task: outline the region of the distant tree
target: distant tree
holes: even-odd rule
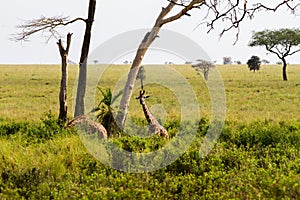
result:
[[[239,61],[235,61],[235,62],[237,65],[241,65],[242,63],[242,62],[238,60]]]
[[[77,64],[73,61],[69,59],[68,58],[68,62],[67,60],[68,64],[76,65],[74,64]]]
[[[253,70],[255,74],[256,69],[258,71],[260,68],[261,62],[259,57],[257,56],[252,56],[247,62],[248,67],[250,70],[251,71]]]
[[[261,62],[263,64],[270,64],[270,62],[268,60],[264,59],[262,59]]]
[[[223,57],[223,63],[224,65],[228,64],[232,64],[232,58],[230,57]]]
[[[288,80],[286,71],[287,65],[286,57],[294,54],[300,51],[300,29],[292,29],[282,28],[284,29],[274,30],[266,30],[253,33],[252,38],[252,39],[248,45],[252,47],[257,46],[263,46],[267,49],[266,50],[276,55],[282,61],[283,65],[283,70],[282,72],[283,76],[283,80],[286,81]]]
[[[144,90],[144,81],[146,77],[145,72],[144,66],[141,66],[139,69],[136,79],[141,81],[141,90]]]
[[[214,64],[212,62],[204,60],[198,59],[198,61],[197,59],[198,63],[191,66],[194,68],[195,68],[195,70],[199,72],[201,71],[203,73],[205,81],[206,80],[208,80],[208,77],[210,68],[214,67]]]
[[[278,65],[282,65],[283,64],[282,61],[277,61],[276,64]]]
[[[93,60],[94,64],[98,64],[100,62],[97,60]]]

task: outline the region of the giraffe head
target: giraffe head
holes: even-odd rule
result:
[[[136,99],[140,99],[140,101],[144,101],[145,99],[151,97],[149,95],[145,95],[145,90],[140,90],[140,94],[137,98],[136,96]]]

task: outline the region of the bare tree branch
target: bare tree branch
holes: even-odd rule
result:
[[[163,25],[179,19],[180,18],[185,15],[189,15],[189,11],[193,9],[206,9],[206,16],[204,20],[207,20],[206,24],[210,32],[218,22],[222,22],[223,30],[221,33],[221,36],[226,32],[232,29],[237,29],[236,40],[237,41],[239,34],[239,28],[240,24],[244,19],[248,17],[251,19],[256,11],[263,8],[260,6],[249,6],[248,0],[177,0],[166,0],[169,2],[167,6],[162,8],[162,10],[156,20],[154,25],[150,31],[146,34],[139,46],[129,72],[128,75],[127,81],[125,85],[123,95],[120,104],[118,113],[116,117],[117,124],[121,127],[123,127],[125,123],[127,113],[131,97],[138,72],[139,68],[146,53],[149,47],[155,39]],[[179,12],[173,15],[169,14],[176,6],[181,8]],[[278,8],[283,5],[292,0],[279,0],[284,2],[280,5],[276,6]]]
[[[174,21],[180,18],[185,15],[190,15],[186,13],[191,10],[197,6],[197,7],[200,6],[205,3],[205,0],[194,0],[192,1],[188,4],[189,5],[184,6],[184,8],[178,13],[173,16],[170,17],[162,20],[161,23],[163,25],[170,22]],[[173,2],[172,0],[171,2]]]
[[[194,30],[201,25],[205,24],[208,28],[208,33],[213,30],[217,23],[221,22],[224,28],[221,30],[220,37],[221,37],[227,32],[235,28],[237,32],[236,35],[236,39],[234,45],[237,41],[239,36],[240,31],[239,27],[241,22],[247,18],[249,19],[253,19],[256,13],[263,10],[266,11],[271,11],[275,12],[281,7],[286,6],[288,10],[289,10],[294,14],[300,4],[300,2],[293,6],[291,4],[294,0],[283,0],[277,3],[273,6],[267,5],[263,3],[250,4],[247,0],[209,0],[204,4],[207,8],[207,12],[204,18],[205,22],[200,23]],[[272,4],[271,0],[268,4]]]
[[[296,50],[288,54],[288,55],[292,55],[298,52],[300,52],[300,49]]]
[[[56,29],[61,26],[66,26],[77,21],[82,21],[86,22],[86,20],[82,18],[76,18],[72,20],[69,19],[69,17],[58,16],[50,17],[41,16],[40,18],[36,19],[30,20],[21,25],[18,25],[17,28],[22,30],[19,32],[13,35],[12,40],[17,41],[28,41],[31,36],[36,33],[41,32],[43,33],[48,32],[50,33],[48,40],[52,37],[54,37],[58,39],[60,36],[57,30]]]
[[[268,47],[268,45],[265,45],[266,49],[270,52],[276,54],[279,59],[282,59],[281,55],[277,52],[271,49],[274,47]]]
[[[292,51],[291,52],[292,48],[292,45],[288,45],[284,48],[285,50],[282,49],[282,50],[278,48],[280,47],[276,46],[275,45],[270,47],[266,45],[266,49],[272,53],[276,54],[278,58],[283,59],[281,58],[286,57],[294,54],[298,52],[300,52],[300,49],[299,49]]]
[[[253,16],[254,12],[259,11],[262,9],[263,9],[267,11],[274,11],[274,12],[278,10],[281,6],[286,5],[288,9],[292,11],[292,13],[296,13],[295,12],[297,8],[300,4],[300,3],[298,3],[294,6],[292,6],[288,3],[290,3],[294,0],[285,0],[283,1],[274,7],[273,8],[262,4],[260,3],[254,4],[253,12],[252,14]]]
[[[182,3],[177,3],[177,1],[171,0],[167,0],[167,1],[176,5],[186,7],[182,1],[180,2]]]
[[[173,3],[178,6],[187,7],[188,4],[189,6],[190,2],[189,0],[181,0],[181,3],[177,3],[177,0],[176,2],[173,0],[167,0],[168,2]],[[199,8],[202,6],[196,5],[192,8]]]

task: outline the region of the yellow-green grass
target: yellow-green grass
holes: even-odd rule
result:
[[[2,65],[0,68],[0,117],[18,120],[28,119],[29,120],[34,120],[39,119],[45,112],[52,111],[55,115],[58,111],[58,97],[61,73],[59,65]],[[72,93],[72,90],[77,71],[77,67],[73,66],[69,66],[69,84],[68,96],[70,97]],[[71,105],[71,99],[69,99],[69,105]]]
[[[276,121],[300,120],[300,65],[294,65],[288,66],[288,75],[289,81],[282,81],[282,70],[280,65],[269,65],[261,67],[260,71],[254,73],[249,71],[246,66],[219,66],[219,69],[222,75],[225,86],[227,99],[227,119],[239,121],[248,121],[266,119],[270,119]]]
[[[226,93],[226,105],[227,109],[226,120],[242,122],[249,122],[259,120],[288,121],[300,121],[300,65],[292,65],[288,66],[288,75],[289,81],[282,81],[281,72],[281,66],[277,65],[272,65],[262,66],[259,72],[254,73],[249,71],[246,65],[219,65],[217,68],[221,75]],[[43,113],[51,111],[54,114],[58,114],[58,97],[61,73],[59,65],[0,65],[0,117],[15,120],[39,120],[43,115]],[[202,76],[197,74],[194,69],[187,65],[175,65],[171,67],[181,73],[191,85],[198,99],[199,104],[201,108],[201,116],[209,118],[211,112],[209,94]],[[152,96],[148,101],[150,106],[161,104],[166,111],[168,118],[176,117],[180,115],[180,106],[174,95],[169,89],[161,86],[152,84],[146,86],[146,91]],[[119,79],[128,72],[129,66],[121,65],[113,65],[106,70],[99,82],[99,86],[104,89],[109,87],[113,89]],[[75,97],[73,89],[78,72],[78,67],[72,64],[69,69],[68,95],[69,115],[71,118],[73,112],[72,107],[72,103]],[[135,98],[138,94],[138,89],[137,87],[130,102],[130,114],[134,117],[143,117],[142,110],[138,102]],[[102,98],[98,91],[95,104]]]
[[[59,174],[63,174],[65,171],[65,166],[66,162],[69,162],[69,165],[76,162],[80,154],[86,153],[80,140],[77,135],[70,135],[53,140],[49,140],[44,143],[41,143],[37,145],[33,145],[23,146],[20,144],[24,144],[24,138],[19,134],[17,134],[10,140],[2,138],[0,140],[1,145],[0,150],[1,155],[5,158],[4,165],[1,166],[0,173],[6,168],[14,167],[18,169],[18,173],[22,174],[31,168],[41,169],[46,168],[51,169],[50,176],[55,176]]]

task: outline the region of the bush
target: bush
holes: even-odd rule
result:
[[[48,140],[50,140],[54,138],[58,135],[66,135],[72,132],[74,130],[67,130],[60,126],[57,121],[56,117],[50,113],[46,113],[44,117],[41,120],[41,122],[37,122],[31,123],[27,121],[23,122],[9,122],[11,121],[1,123],[0,126],[0,136],[6,138],[15,139],[13,138],[19,137],[24,143],[22,144],[28,144],[44,142]]]
[[[252,56],[247,62],[248,67],[251,72],[252,69],[255,73],[256,69],[258,71],[260,68],[261,62],[259,57],[257,56]]]
[[[18,123],[6,122],[1,124],[1,130],[5,130],[5,134],[1,131],[0,144],[0,199],[127,199],[254,199],[258,197],[262,199],[300,199],[300,193],[300,145],[300,128],[299,123],[289,123],[285,122],[277,123],[270,121],[257,122],[243,125],[226,122],[222,133],[217,143],[209,154],[202,159],[199,155],[199,149],[202,144],[202,140],[209,125],[209,121],[204,119],[200,122],[197,136],[187,151],[178,159],[170,165],[153,172],[139,174],[120,172],[102,164],[88,153],[79,138],[74,134],[70,134],[59,127],[51,116],[46,116],[41,122],[37,123],[22,122]],[[125,136],[109,139],[117,146],[131,152],[150,152],[164,147],[167,141],[157,136],[143,139],[135,136]],[[127,158],[117,157],[114,167],[129,167]],[[177,122],[167,122],[169,130],[179,129]],[[112,156],[118,156],[118,152],[113,152]],[[25,146],[23,139],[28,140]]]

